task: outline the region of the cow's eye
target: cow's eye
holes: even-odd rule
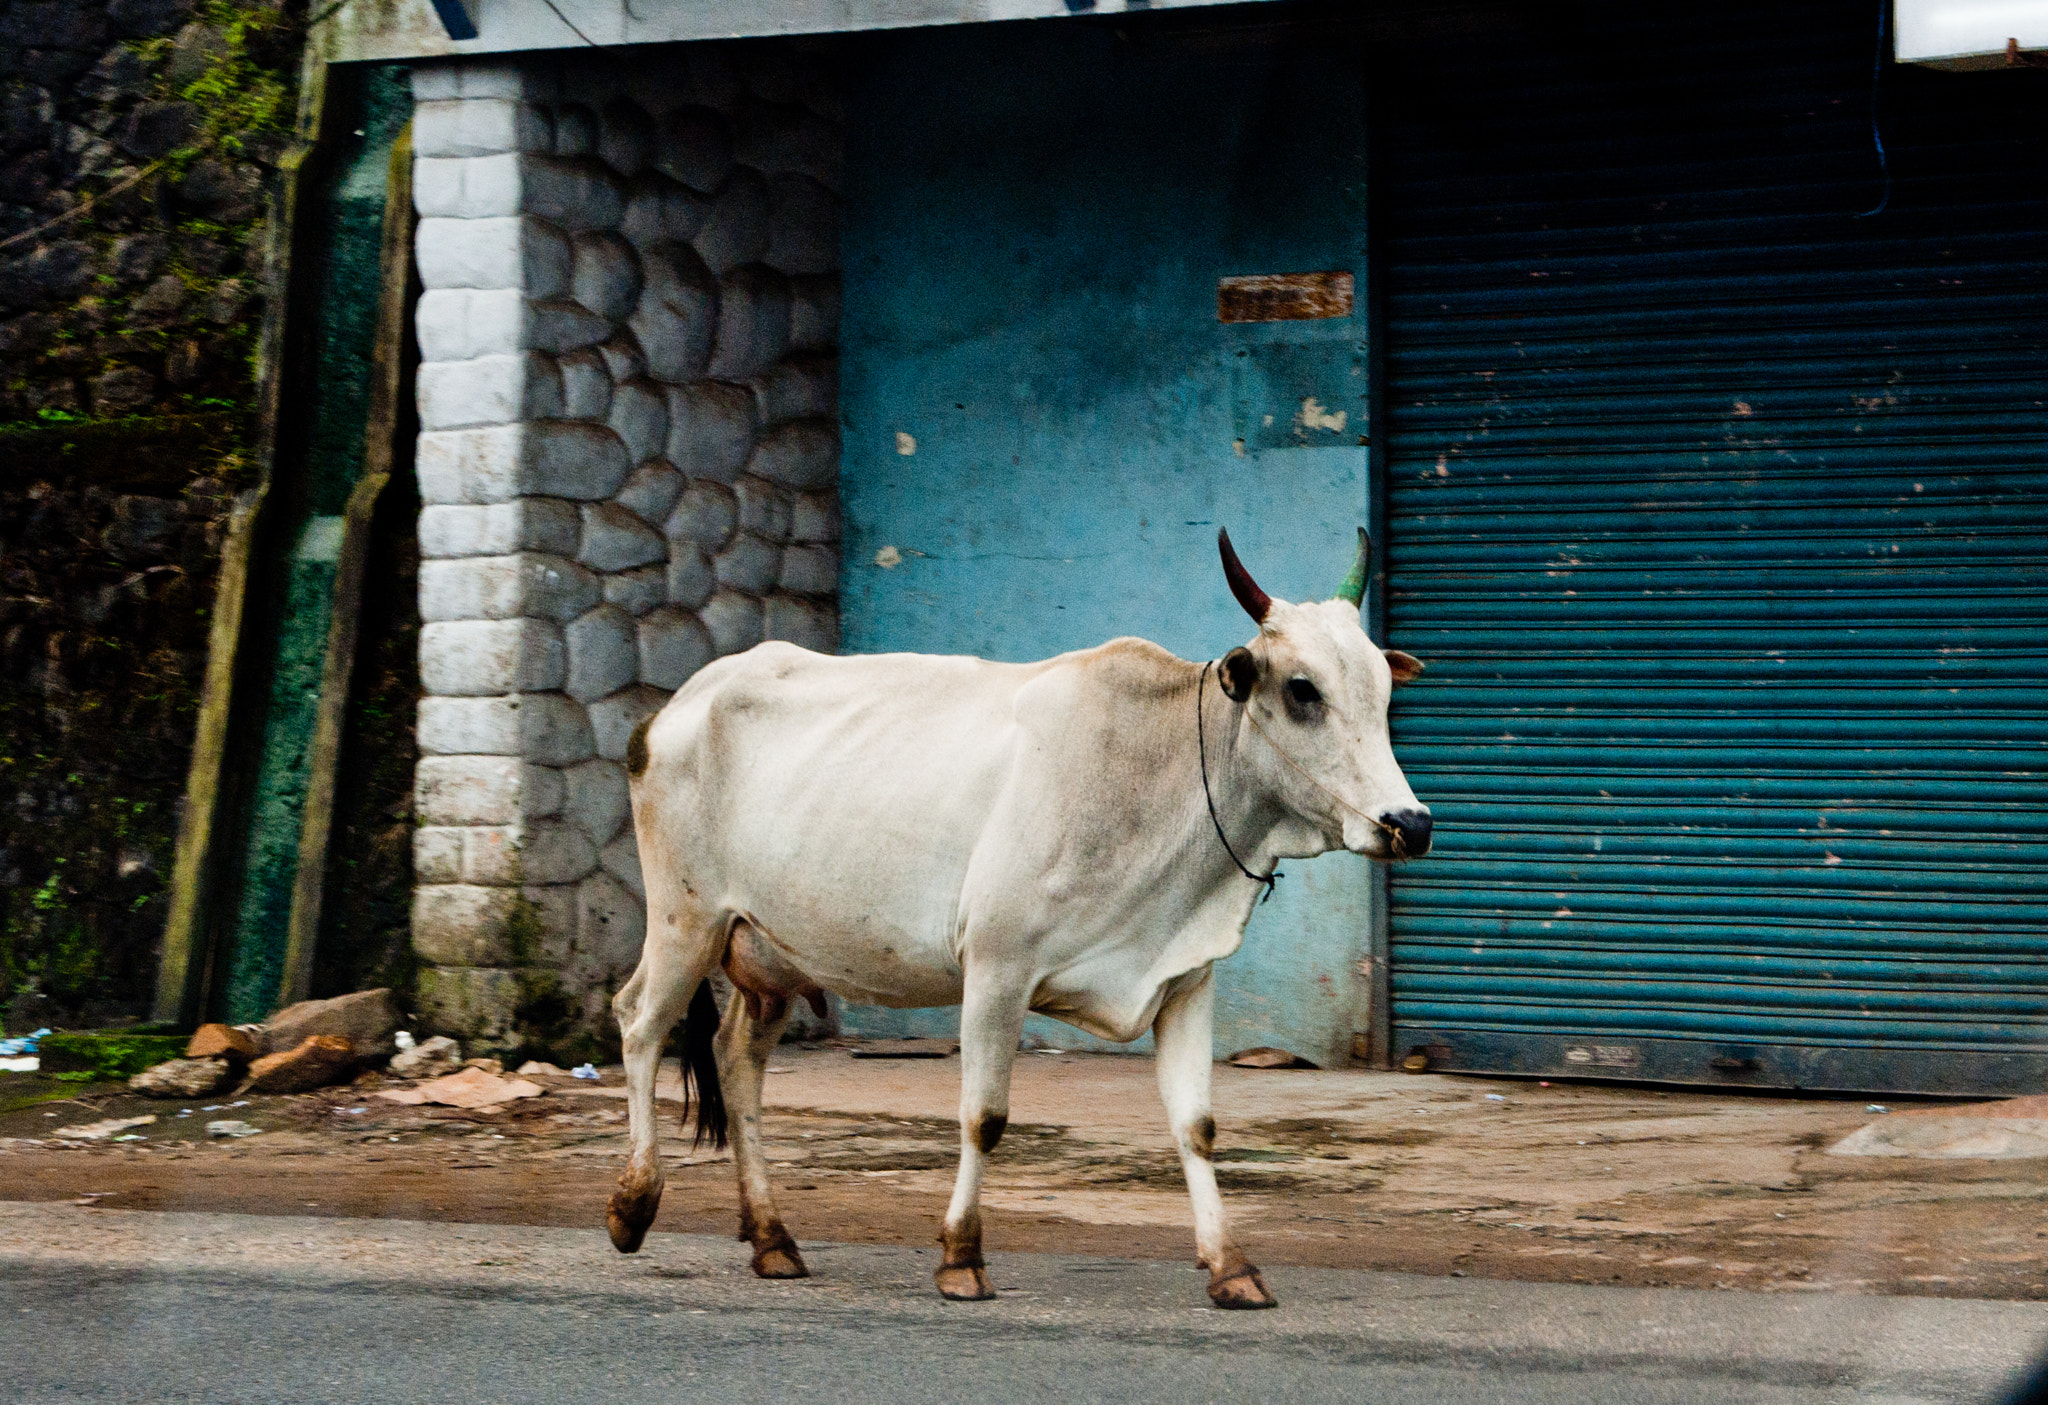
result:
[[[1288,700],[1298,707],[1305,708],[1321,703],[1322,695],[1312,682],[1304,678],[1294,678],[1286,684],[1285,689]]]

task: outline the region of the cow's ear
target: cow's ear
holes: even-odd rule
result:
[[[1387,649],[1383,651],[1392,672],[1393,682],[1399,684],[1410,682],[1420,676],[1426,666],[1415,657],[1397,649]]]
[[[1257,661],[1248,649],[1239,646],[1226,654],[1220,662],[1219,675],[1221,686],[1226,695],[1236,702],[1243,703],[1249,698],[1257,682],[1259,670]]]

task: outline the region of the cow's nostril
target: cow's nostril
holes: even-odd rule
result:
[[[1419,807],[1405,807],[1387,812],[1384,821],[1398,832],[1401,850],[1407,857],[1420,858],[1428,852],[1431,844],[1433,821],[1429,811]]]

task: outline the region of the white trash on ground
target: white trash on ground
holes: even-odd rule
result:
[[[105,1120],[93,1123],[72,1125],[53,1129],[51,1137],[67,1140],[104,1140],[135,1127],[151,1124],[158,1119],[153,1114],[130,1118]]]

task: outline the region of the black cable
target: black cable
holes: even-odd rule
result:
[[[581,30],[562,10],[554,0],[543,0],[548,8],[571,30],[589,46],[602,48],[607,46],[600,45]]]

